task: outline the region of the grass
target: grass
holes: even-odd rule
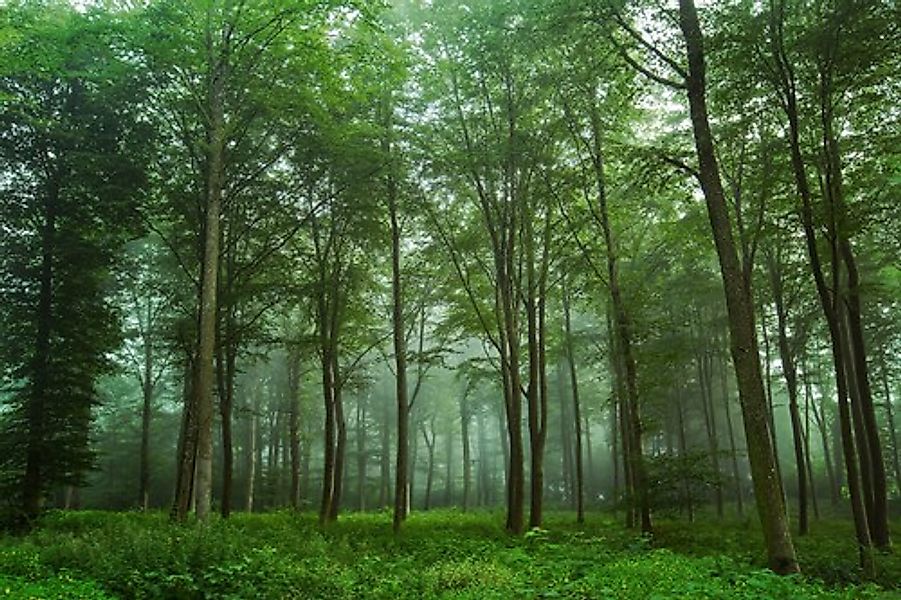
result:
[[[349,514],[324,531],[319,529],[313,515],[283,512],[260,515],[236,515],[228,521],[215,520],[205,527],[194,524],[172,526],[163,514],[82,512],[50,513],[36,531],[25,537],[0,537],[0,598],[133,599],[344,598],[635,598],[748,598],[771,599],[836,598],[901,598],[901,560],[898,555],[879,556],[880,578],[874,583],[860,583],[850,523],[835,521],[814,523],[812,535],[797,542],[805,576],[780,578],[764,570],[759,531],[748,521],[708,522],[691,525],[676,521],[660,521],[654,540],[643,539],[606,515],[593,515],[583,527],[575,527],[571,513],[549,514],[545,528],[516,538],[503,533],[500,513],[443,511],[412,514],[401,536],[391,535],[389,513]]]

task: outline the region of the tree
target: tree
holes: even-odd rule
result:
[[[750,282],[743,274],[734,241],[708,119],[703,38],[696,9],[693,0],[680,0],[680,25],[685,42],[688,65],[683,86],[688,97],[699,167],[698,175],[705,198],[713,236],[716,245],[727,303],[732,357],[739,389],[758,512],[763,527],[770,568],[779,573],[791,573],[799,570],[788,526],[781,484],[775,473],[775,458],[770,436],[766,401],[758,356]]]
[[[4,377],[13,383],[8,412],[3,415],[2,468],[11,478],[3,483],[28,519],[38,516],[53,485],[81,486],[93,462],[90,433],[99,377],[111,369],[109,354],[119,344],[119,323],[108,292],[125,240],[140,229],[135,208],[140,203],[151,131],[139,119],[143,82],[120,43],[120,24],[77,12],[65,3],[16,4],[2,10],[6,49],[0,71],[1,120],[0,159],[4,172],[0,228],[3,248],[0,275],[4,310],[3,353]]]

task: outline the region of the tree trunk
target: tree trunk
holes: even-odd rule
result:
[[[382,401],[382,420],[380,424],[380,437],[379,470],[380,474],[379,495],[379,508],[382,509],[387,506],[390,495],[390,481],[391,477],[390,470],[390,406],[388,402]]]
[[[363,400],[359,398],[357,404],[356,425],[357,479],[358,508],[361,512],[366,510],[366,489],[367,461],[366,435],[365,430],[366,408]]]
[[[289,446],[290,468],[291,472],[289,496],[290,507],[294,510],[300,509],[300,436],[299,432],[300,424],[300,361],[299,350],[296,344],[292,344],[288,349],[287,356],[288,388]]]
[[[810,450],[810,398],[805,389],[804,408],[804,428],[803,437],[805,464],[810,495],[814,514],[814,518],[818,520],[820,517],[817,492],[814,480],[811,455]]]
[[[410,468],[408,463],[409,449],[409,430],[410,408],[407,389],[407,365],[402,276],[401,269],[401,234],[398,216],[396,180],[390,170],[387,182],[387,195],[391,228],[392,258],[392,318],[396,381],[397,444],[396,451],[393,529],[397,533],[406,517],[410,501],[408,475]],[[383,142],[383,149],[391,151],[390,139],[386,138]],[[389,120],[390,126],[390,115],[385,115]]]
[[[729,439],[733,478],[735,487],[735,495],[738,515],[742,516],[744,512],[743,499],[743,488],[739,466],[738,453],[731,413],[729,398],[727,360],[728,359],[724,351],[721,355],[720,369],[721,391],[724,411]]]
[[[824,415],[822,414],[822,410],[817,408],[817,403],[813,402],[810,381],[805,376],[805,383],[806,395],[811,398],[811,405],[815,421],[817,425],[821,438],[827,475],[830,490],[831,502],[832,506],[837,506],[841,497],[841,486],[837,478],[832,458],[832,452],[829,445],[829,437]]]
[[[884,356],[882,356],[882,368],[881,370],[886,416],[890,436],[891,448],[891,454],[893,463],[896,487],[896,495],[901,496],[901,459],[899,459],[899,448],[898,437],[892,401],[892,396],[889,389],[888,372]]]
[[[643,426],[641,420],[637,381],[637,368],[632,347],[632,336],[630,320],[620,288],[617,245],[614,239],[609,217],[599,116],[596,107],[592,106],[591,118],[592,136],[592,160],[595,173],[595,182],[597,190],[597,214],[599,218],[606,251],[608,284],[618,347],[625,369],[625,388],[628,407],[629,460],[634,489],[636,495],[642,533],[651,535],[652,529],[649,494],[644,462],[642,442]]]
[[[868,576],[874,573],[871,539],[865,505],[860,486],[857,458],[851,425],[851,417],[848,402],[848,390],[840,330],[839,293],[841,263],[833,234],[832,247],[832,281],[834,289],[830,290],[825,278],[820,259],[813,216],[812,197],[807,178],[800,140],[801,139],[795,81],[792,66],[787,59],[781,35],[782,26],[772,14],[773,58],[779,68],[780,78],[776,85],[784,96],[783,106],[789,125],[788,139],[793,172],[797,190],[802,202],[801,217],[810,266],[815,282],[819,299],[829,330],[839,412],[838,422],[841,433],[842,455],[844,459],[859,551],[860,565]]]
[[[434,427],[434,417],[431,418],[429,431],[426,430],[425,422],[421,424],[421,432],[427,448],[428,458],[426,486],[424,498],[424,510],[427,511],[431,509],[431,498],[434,475],[434,465],[435,447],[436,439]]]
[[[619,436],[618,433],[619,426],[618,403],[616,396],[615,391],[611,390],[610,404],[611,410],[609,430],[609,434],[611,445],[611,458],[613,471],[612,494],[612,500],[615,506],[619,501],[620,494],[619,490],[620,484],[620,461],[618,443]]]
[[[335,419],[337,431],[337,436],[335,448],[333,496],[329,504],[328,521],[337,521],[340,509],[344,482],[347,435],[347,427],[343,407],[342,385],[339,380],[339,375],[337,347],[334,347],[332,356],[335,385],[334,395],[335,407]]]
[[[809,528],[807,474],[803,432],[798,401],[797,371],[787,331],[787,308],[785,304],[781,266],[774,255],[770,254],[766,258],[777,316],[778,344],[782,370],[788,393],[797,478],[799,513],[798,526],[800,535],[806,535]]]
[[[328,522],[331,511],[331,503],[334,495],[336,452],[336,416],[334,395],[335,391],[333,368],[333,362],[330,355],[330,346],[329,342],[324,342],[321,351],[322,386],[324,402],[325,418],[322,492],[319,513],[319,521],[322,526]]]
[[[463,459],[463,486],[462,509],[464,513],[468,510],[471,491],[471,483],[472,473],[471,462],[472,464],[469,428],[471,416],[469,413],[469,403],[468,396],[464,395],[461,401],[460,409],[461,415],[461,435]]]
[[[770,568],[778,573],[798,573],[799,568],[789,530],[781,483],[777,477],[774,451],[771,443],[765,396],[757,346],[751,290],[745,280],[736,249],[708,120],[703,40],[694,0],[680,0],[680,24],[685,41],[689,67],[686,84],[699,167],[699,177],[705,198],[723,281],[729,320],[731,350],[741,402],[756,502],[763,530]]]
[[[682,392],[681,388],[678,392],[676,405],[678,418],[679,432],[679,453],[681,458],[687,460],[688,456],[688,451],[685,426],[683,402],[682,401]],[[685,500],[689,523],[694,523],[694,504],[693,491],[690,479],[685,478],[683,484]]]
[[[144,332],[144,356],[142,382],[143,401],[142,406],[140,459],[140,476],[139,505],[142,511],[147,511],[149,507],[150,471],[150,432],[152,413],[152,405],[154,390],[153,357],[152,335],[150,330],[151,312],[150,304],[148,301],[147,314],[147,319]]]
[[[556,370],[557,386],[560,403],[560,418],[562,473],[564,501],[575,508],[575,498],[574,463],[570,431],[571,415],[569,410],[571,398],[567,393],[562,365],[562,361],[558,360]]]
[[[453,440],[454,438],[450,431],[445,435],[446,443],[446,454],[445,491],[444,506],[451,506],[453,502],[454,491],[453,470],[454,448]]]
[[[194,373],[195,367],[192,354],[188,353],[185,362],[183,385],[183,407],[176,463],[177,467],[174,500],[169,516],[171,520],[182,522],[186,519],[193,503],[197,437],[195,407],[195,395],[192,391],[192,387],[195,381]]]
[[[254,508],[254,489],[257,472],[258,420],[258,416],[256,412],[252,412],[249,421],[246,456],[247,464],[246,498],[245,511],[249,513],[253,512]]]
[[[697,370],[699,390],[703,411],[712,471],[717,479],[714,491],[717,515],[720,520],[723,516],[723,495],[720,480],[721,474],[719,462],[719,455],[718,442],[715,424],[715,415],[713,411],[714,405],[712,395],[712,360],[709,349],[703,349],[698,352],[695,359]]]
[[[55,181],[50,181],[44,202],[44,222],[41,233],[41,267],[40,286],[36,320],[37,324],[32,373],[32,388],[28,398],[26,413],[28,432],[25,453],[25,470],[22,482],[22,498],[24,514],[32,520],[39,515],[43,506],[46,482],[43,461],[46,443],[46,397],[49,385],[53,312],[54,263],[56,239],[56,214],[59,188]]]
[[[574,347],[572,336],[571,311],[569,290],[564,279],[563,288],[563,300],[565,331],[565,345],[568,364],[573,405],[573,421],[575,425],[575,474],[577,523],[584,523],[584,478],[582,456],[582,420]]]
[[[213,55],[212,41],[209,41],[209,60],[212,67],[208,105],[210,123],[208,132],[209,142],[207,152],[207,196],[203,234],[204,241],[197,354],[194,387],[197,435],[195,495],[196,502],[195,511],[199,521],[206,521],[209,515],[212,491],[214,358],[216,343],[217,301],[220,242],[220,226],[223,183],[225,138],[224,97],[225,61]]]

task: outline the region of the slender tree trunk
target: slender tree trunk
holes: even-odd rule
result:
[[[195,381],[194,373],[195,367],[192,353],[188,353],[185,362],[183,385],[183,407],[177,455],[177,468],[174,501],[169,515],[171,520],[182,522],[186,519],[193,503],[193,496],[197,440],[195,406],[195,395],[192,391],[192,387]]]
[[[144,355],[142,385],[143,401],[142,406],[140,464],[140,478],[139,505],[143,511],[147,511],[149,507],[150,469],[150,431],[152,415],[152,406],[154,390],[153,357],[153,342],[150,329],[151,319],[151,309],[149,301],[148,303],[144,335]]]
[[[804,445],[804,437],[798,401],[797,371],[787,331],[787,308],[785,304],[781,267],[776,257],[771,254],[766,258],[777,316],[778,344],[783,375],[788,393],[797,479],[799,510],[799,535],[806,535],[809,528],[807,474]]]
[[[245,511],[249,513],[254,511],[254,495],[255,483],[257,475],[258,417],[257,412],[252,412],[250,417],[248,431],[246,456],[247,464],[247,477],[245,495],[246,500],[245,507]]]
[[[837,478],[832,458],[832,452],[829,445],[829,438],[825,418],[821,410],[817,408],[817,402],[813,401],[810,381],[805,377],[806,395],[811,398],[811,407],[818,430],[820,434],[830,491],[831,503],[833,506],[837,506],[841,498],[841,494],[840,490],[841,486]]]
[[[764,345],[764,379],[768,409],[768,416],[771,439],[775,461],[777,475],[780,481],[784,481],[782,473],[778,441],[778,433],[776,428],[775,409],[772,387],[772,365],[769,332],[767,325],[766,311],[765,307],[761,307],[761,335]]]
[[[396,380],[397,444],[396,454],[393,529],[397,533],[406,517],[410,499],[407,495],[411,493],[408,477],[411,468],[408,463],[409,451],[409,430],[410,408],[407,390],[407,365],[402,276],[401,269],[401,234],[398,216],[396,181],[391,170],[387,180],[387,192],[391,230],[392,254],[392,317]],[[391,147],[390,139],[386,138],[383,142],[383,149],[390,151]]]
[[[446,444],[445,451],[446,460],[445,483],[445,491],[444,506],[451,506],[453,502],[454,490],[453,472],[454,446],[453,442],[454,436],[448,431],[445,437]]]
[[[383,401],[382,404],[382,420],[380,424],[380,473],[379,496],[379,508],[384,508],[388,505],[388,501],[390,494],[390,446],[390,405]]]
[[[296,344],[292,344],[288,349],[287,356],[288,385],[289,449],[291,476],[290,480],[289,501],[292,510],[300,510],[300,465],[301,461],[300,448],[300,363],[299,349]]]
[[[421,431],[427,450],[428,459],[426,485],[424,500],[424,510],[427,511],[431,509],[431,498],[434,476],[434,462],[436,437],[434,427],[434,416],[430,422],[429,432],[426,428],[425,423],[421,423]]]
[[[321,351],[322,385],[325,415],[323,478],[319,517],[320,524],[325,524],[329,519],[331,512],[331,503],[334,497],[336,450],[336,415],[334,394],[336,389],[334,383],[333,363],[330,353],[330,346],[329,342],[324,342]]]
[[[641,420],[637,381],[637,368],[632,347],[631,323],[622,294],[619,281],[618,250],[613,234],[609,216],[604,168],[604,157],[602,149],[600,120],[596,107],[592,106],[591,116],[592,138],[592,160],[595,173],[595,183],[597,190],[597,214],[599,218],[606,250],[608,285],[619,352],[625,368],[625,387],[628,409],[629,459],[631,463],[630,468],[641,524],[642,533],[651,535],[652,529],[649,494],[644,462],[642,443],[643,426]]]
[[[335,419],[337,431],[337,436],[335,450],[333,496],[330,502],[328,520],[333,522],[337,520],[340,509],[344,483],[347,436],[347,427],[344,413],[342,387],[339,378],[337,347],[335,346],[332,353],[333,369],[335,385],[334,395],[335,407]]]
[[[585,494],[592,504],[595,497],[596,489],[592,442],[591,437],[591,426],[589,420],[589,415],[587,411],[583,411],[582,427],[584,436],[586,455],[586,467],[587,475],[585,479]]]
[[[805,463],[810,494],[815,519],[819,520],[820,516],[817,492],[814,479],[814,474],[812,466],[812,459],[810,451],[810,398],[805,389],[804,408],[804,429],[803,438]]]
[[[486,415],[480,411],[480,416],[477,420],[478,436],[478,483],[477,506],[485,506],[489,501],[489,489],[490,485],[488,469],[488,451]]]
[[[868,576],[875,572],[872,553],[872,541],[860,484],[857,459],[848,403],[848,390],[840,330],[839,291],[841,262],[836,249],[835,234],[832,241],[832,282],[835,289],[831,290],[826,282],[820,259],[813,216],[812,199],[801,149],[799,117],[793,69],[786,55],[782,38],[782,24],[778,22],[776,14],[772,14],[771,31],[773,39],[773,57],[778,69],[780,80],[775,84],[784,97],[783,107],[789,124],[788,138],[793,172],[798,193],[802,202],[801,217],[811,270],[815,281],[818,295],[829,330],[839,412],[838,422],[841,433],[841,443],[846,472],[861,566]]]
[[[895,418],[892,401],[892,396],[890,392],[887,366],[883,355],[882,360],[881,379],[885,403],[886,419],[888,426],[890,436],[891,448],[891,453],[894,470],[896,489],[896,495],[901,497],[901,460],[899,460],[899,447],[897,429],[895,422]]]
[[[571,313],[569,290],[564,281],[563,286],[563,298],[565,333],[565,344],[568,363],[573,404],[573,419],[575,426],[575,472],[577,523],[584,523],[584,478],[582,458],[582,428],[581,411],[573,340],[572,336]]]
[[[366,486],[367,462],[366,434],[365,430],[366,408],[362,398],[357,401],[356,427],[357,477],[358,507],[360,511],[366,511]]]
[[[723,517],[723,500],[722,487],[719,481],[720,474],[718,441],[715,426],[715,415],[712,410],[714,405],[712,395],[712,359],[709,350],[705,349],[698,352],[695,362],[697,367],[698,383],[708,441],[708,447],[711,463],[711,468],[717,479],[714,492],[718,519]]]
[[[738,453],[731,413],[729,398],[727,359],[726,353],[722,351],[720,363],[721,394],[729,439],[732,468],[732,472],[735,489],[735,496],[738,515],[742,516],[744,512],[743,488],[738,458]]]
[[[611,410],[609,432],[611,451],[611,458],[613,471],[612,494],[612,499],[615,506],[620,500],[620,461],[618,443],[619,436],[618,433],[619,426],[618,403],[616,396],[615,391],[611,390],[610,406]]]
[[[562,367],[562,361],[558,360],[556,367],[557,388],[559,392],[560,408],[560,422],[562,471],[564,500],[575,509],[575,497],[574,456],[572,447],[571,430],[570,425],[572,417],[570,413],[571,397],[567,392],[565,385],[565,379]]]
[[[463,512],[468,511],[471,492],[472,464],[469,429],[471,417],[469,410],[469,400],[465,395],[461,401],[461,434],[463,461],[463,487],[462,508]]]
[[[682,391],[681,388],[678,392],[676,405],[678,418],[679,432],[679,453],[681,458],[687,460],[688,452],[684,416],[684,411],[682,399]],[[692,486],[690,479],[685,478],[683,484],[689,524],[694,522],[694,502]]]
[[[731,350],[742,407],[757,508],[763,529],[770,568],[779,573],[795,573],[799,569],[788,525],[781,483],[777,476],[775,456],[770,437],[766,400],[759,359],[754,320],[752,296],[738,257],[709,125],[706,98],[706,81],[702,32],[693,0],[680,0],[680,24],[686,44],[688,63],[686,85],[699,165],[699,177],[704,194],[721,270],[729,319]]]

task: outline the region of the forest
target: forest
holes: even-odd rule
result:
[[[0,598],[200,598],[889,598],[901,595],[901,558],[892,549],[901,502],[901,67],[901,6],[893,0],[6,0],[0,3]]]

